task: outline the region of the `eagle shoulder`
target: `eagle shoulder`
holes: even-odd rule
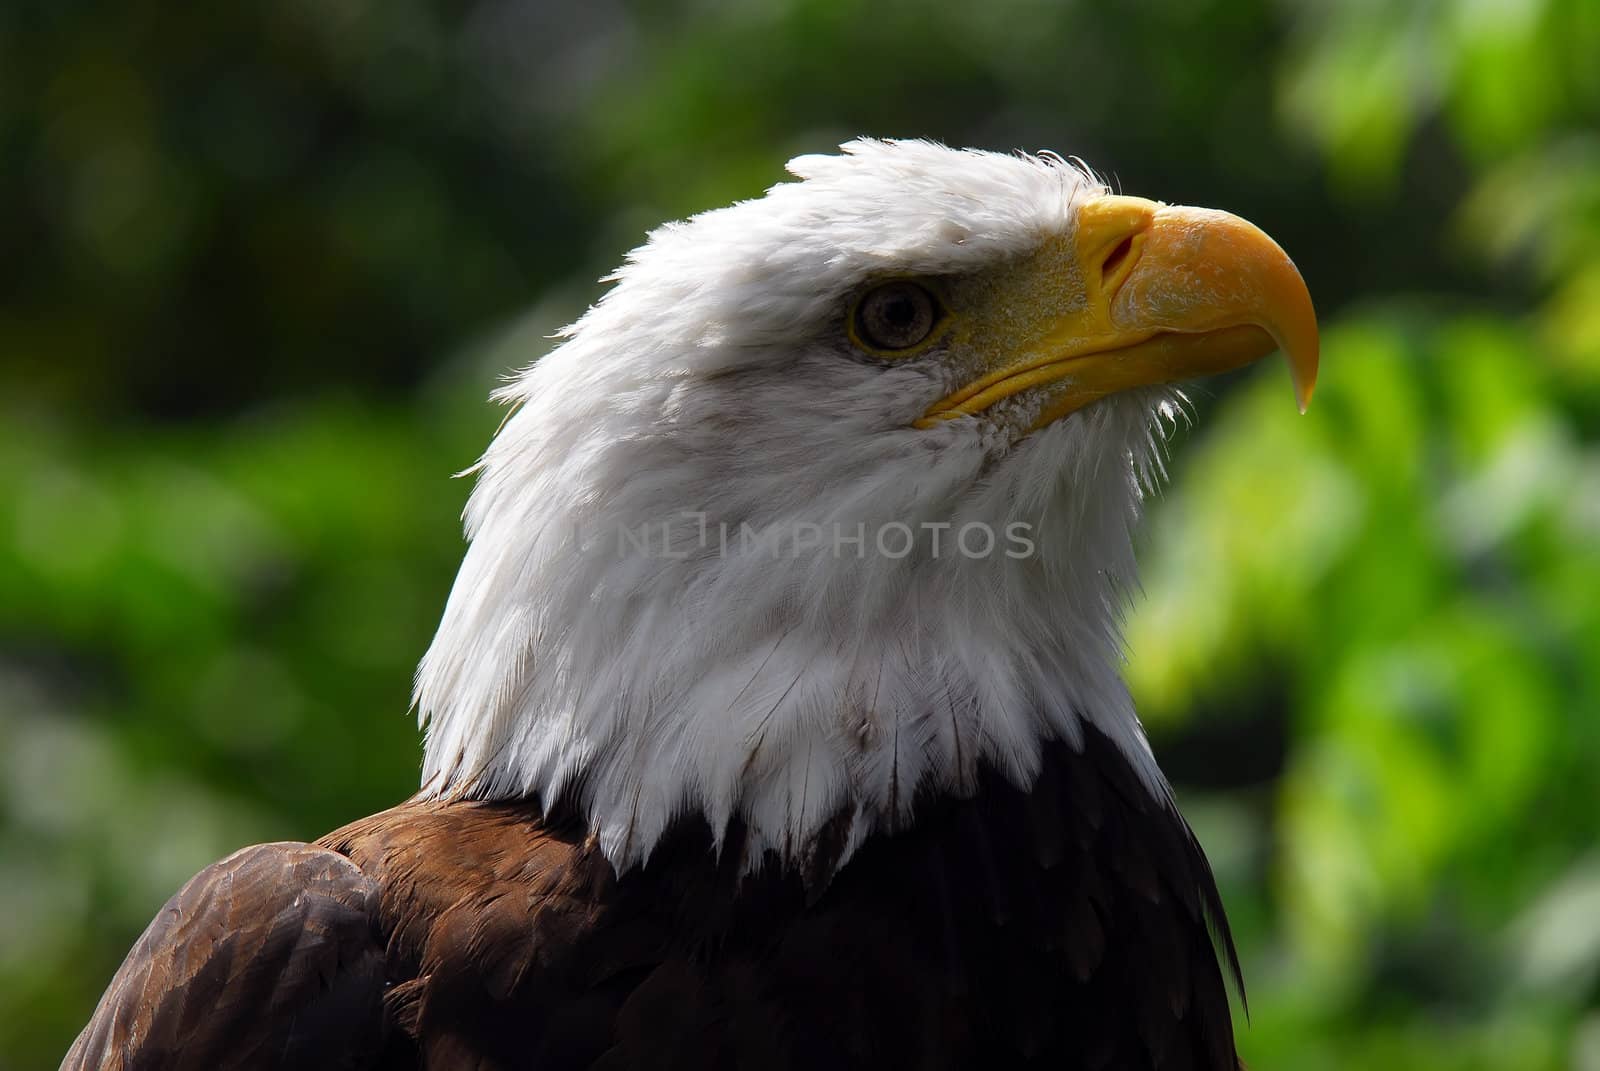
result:
[[[302,843],[284,842],[247,847],[202,870],[169,899],[132,948],[61,1065],[64,1071],[166,1071],[299,1068],[347,1071],[375,1066],[383,1043],[384,954],[376,928],[377,885],[338,853]]]
[[[659,959],[656,943],[615,917],[616,874],[597,848],[573,825],[547,821],[533,804],[413,800],[330,833],[317,843],[349,857],[378,887],[376,921],[387,942],[390,988],[386,1000],[388,1020],[415,1049],[418,1062],[428,1067],[587,1066],[609,1046],[616,1010],[614,977]]]

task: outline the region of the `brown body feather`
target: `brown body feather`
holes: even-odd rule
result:
[[[177,894],[134,948],[63,1067],[72,1068],[693,1068],[943,1068],[988,1067],[1235,1069],[1237,1061],[1224,979],[1208,926],[1217,928],[1229,966],[1237,972],[1210,869],[1181,816],[1141,784],[1117,748],[1090,728],[1082,751],[1051,743],[1040,777],[1028,793],[987,772],[969,799],[921,799],[909,830],[870,839],[830,880],[809,880],[773,860],[743,876],[737,828],[718,852],[702,819],[682,818],[642,866],[619,878],[576,824],[544,821],[530,804],[411,802],[352,824],[312,845],[270,845],[246,850],[202,872]]]

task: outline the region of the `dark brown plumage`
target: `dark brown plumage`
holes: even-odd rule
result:
[[[1109,740],[1087,727],[1083,750],[1050,743],[1040,779],[1026,794],[987,771],[968,800],[924,798],[905,833],[871,839],[831,877],[766,866],[742,877],[738,829],[718,854],[703,819],[681,818],[643,866],[619,877],[573,821],[544,822],[531,804],[411,802],[347,826],[312,845],[278,844],[247,849],[201,872],[172,899],[136,945],[64,1064],[64,1068],[694,1068],[941,1068],[992,1067],[1232,1069],[1237,1066],[1225,983],[1207,925],[1217,930],[1230,970],[1238,972],[1213,879],[1193,836],[1170,802],[1152,795]]]

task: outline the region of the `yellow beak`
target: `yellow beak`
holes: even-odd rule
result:
[[[1045,401],[1032,427],[1038,429],[1108,395],[1135,387],[1180,381],[1232,370],[1281,348],[1289,362],[1299,407],[1304,412],[1316,382],[1319,346],[1315,314],[1305,283],[1289,258],[1271,238],[1249,222],[1221,211],[1161,205],[1141,198],[1105,196],[1085,203],[1078,213],[1074,256],[1079,278],[1062,282],[1076,292],[1080,281],[1087,300],[1065,312],[1049,315],[1027,345],[1003,355],[981,376],[933,405],[915,425],[924,429],[945,420],[975,414],[1018,392],[1038,389]]]

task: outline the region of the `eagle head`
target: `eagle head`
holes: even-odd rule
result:
[[[1228,214],[1111,195],[1084,167],[1053,155],[1009,156],[909,141],[858,140],[838,155],[801,157],[765,196],[661,227],[629,256],[604,297],[499,395],[516,406],[481,460],[465,520],[471,544],[418,677],[416,701],[427,732],[424,793],[479,798],[531,798],[577,808],[618,870],[643,861],[674,817],[701,813],[719,836],[738,819],[749,859],[803,860],[826,830],[843,831],[842,861],[865,834],[903,824],[918,792],[963,793],[985,763],[1025,786],[1037,770],[1042,741],[1079,741],[1085,721],[1112,737],[1158,795],[1166,792],[1121,677],[1120,616],[1135,575],[1130,533],[1159,469],[1160,441],[1181,400],[1174,383],[1240,366],[1281,347],[1303,409],[1316,376],[1317,334],[1310,298],[1290,259],[1262,231]]]

